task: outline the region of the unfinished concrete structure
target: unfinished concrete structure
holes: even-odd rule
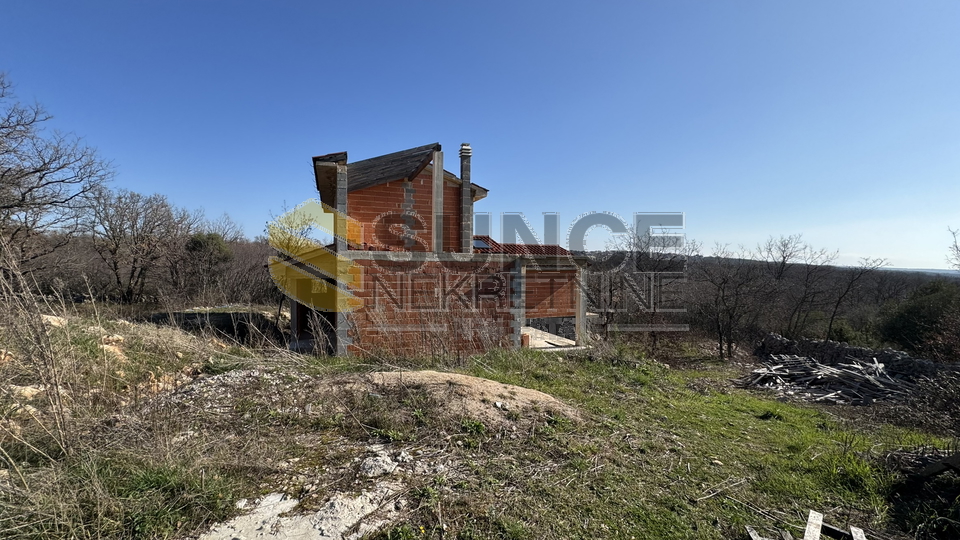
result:
[[[568,251],[557,245],[500,244],[488,236],[473,235],[474,205],[489,193],[471,180],[472,149],[465,143],[460,148],[460,176],[444,170],[442,146],[437,143],[350,163],[346,151],[312,158],[320,201],[360,222],[360,241],[352,244],[338,237],[329,248],[363,270],[361,280],[351,291],[364,305],[353,312],[315,312],[291,297],[291,349],[320,349],[332,354],[472,354],[493,347],[520,347],[522,329],[531,320],[576,321],[577,335],[583,337],[584,304],[579,286],[579,266]]]

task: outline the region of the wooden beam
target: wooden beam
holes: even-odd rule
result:
[[[918,477],[923,479],[938,475],[950,469],[960,471],[960,454],[955,454],[955,455],[928,466],[921,471],[918,475]]]

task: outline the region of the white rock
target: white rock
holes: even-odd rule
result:
[[[124,336],[117,334],[113,334],[111,335],[103,336],[101,339],[101,343],[105,345],[115,345],[124,342]]]
[[[41,314],[40,316],[43,323],[49,326],[54,327],[64,327],[67,323],[67,319],[59,316]]]
[[[380,455],[368,458],[362,461],[360,465],[360,472],[362,475],[370,478],[383,476],[391,473],[397,468],[397,464],[387,456]]]
[[[44,391],[40,386],[28,386],[8,385],[8,389],[15,395],[28,401],[33,399]]]
[[[396,504],[384,505],[401,487],[392,485],[381,485],[372,491],[362,493],[355,497],[343,494],[337,494],[330,498],[321,510],[315,513],[280,516],[295,509],[299,501],[277,493],[266,495],[250,513],[215,526],[208,532],[200,536],[198,540],[231,540],[239,538],[246,540],[291,539],[297,538],[310,539],[341,539],[354,540],[375,531],[397,517]],[[250,503],[245,501],[244,508],[251,507]]]

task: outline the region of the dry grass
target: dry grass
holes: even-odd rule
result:
[[[459,356],[438,344],[443,336],[423,336],[423,356],[351,359],[292,355],[279,349],[256,350],[167,327],[122,322],[22,294],[26,284],[6,281],[0,318],[0,377],[0,458],[5,475],[0,481],[0,538],[184,538],[236,512],[234,500],[280,490],[300,498],[303,509],[322,506],[331,492],[362,490],[373,482],[358,475],[356,460],[378,444],[416,456],[411,471],[402,476],[406,506],[399,521],[377,534],[381,538],[595,538],[722,539],[740,536],[744,526],[796,528],[809,508],[825,509],[830,523],[850,521],[872,529],[869,538],[955,538],[958,503],[898,493],[904,471],[887,463],[890,452],[944,446],[949,442],[918,432],[884,425],[867,428],[842,422],[819,410],[730,388],[726,381],[737,375],[726,365],[695,359],[668,367],[626,343],[565,356],[547,352],[495,350],[482,356]],[[548,394],[577,410],[576,416],[542,404],[513,402],[508,384]],[[386,382],[365,373],[427,368],[456,373],[439,385],[393,375]],[[466,376],[486,378],[495,390],[470,394],[471,407],[461,407],[455,382]],[[958,480],[947,476],[934,486],[951,494]],[[40,313],[66,318],[45,323]]]

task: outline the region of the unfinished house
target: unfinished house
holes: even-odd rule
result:
[[[352,311],[338,312],[313,309],[291,297],[291,348],[303,350],[321,349],[331,354],[377,355],[468,355],[496,347],[519,347],[526,344],[531,333],[542,342],[543,333],[528,329],[532,322],[542,329],[565,324],[583,336],[584,305],[578,285],[578,266],[568,251],[557,245],[500,244],[490,237],[473,235],[474,206],[488,195],[488,190],[471,181],[471,147],[465,143],[460,149],[459,176],[444,169],[441,145],[437,143],[350,163],[346,151],[312,158],[320,201],[359,222],[360,232],[350,241],[338,238],[326,248],[345,258],[357,269],[358,279],[348,288],[361,305]],[[571,340],[553,339],[556,345],[573,345]]]

